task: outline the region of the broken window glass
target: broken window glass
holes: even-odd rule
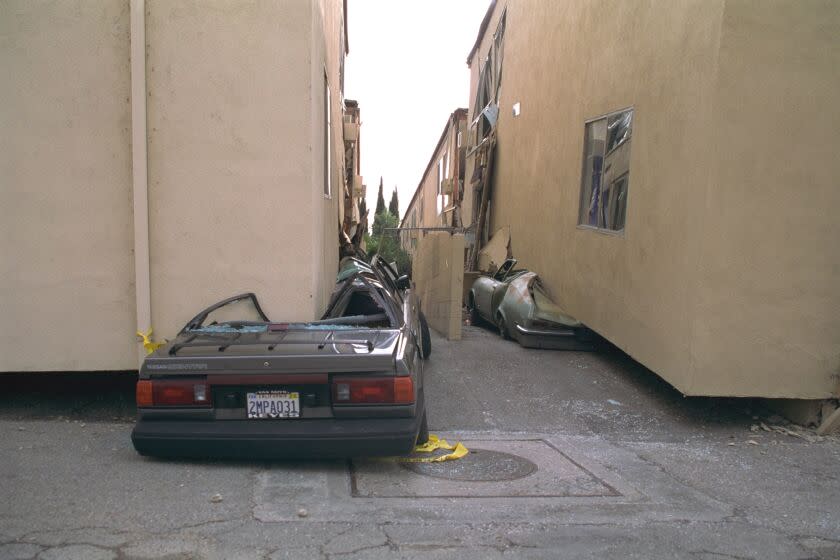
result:
[[[471,126],[476,131],[474,140],[476,144],[488,136],[490,132],[495,126],[498,113],[498,106],[501,82],[504,45],[504,35],[506,23],[506,12],[504,12],[499,22],[488,53],[480,72],[473,109],[473,113],[476,117]],[[491,115],[487,111],[491,108],[495,109]]]
[[[601,119],[587,124],[585,128],[584,155],[579,223],[597,227],[598,219],[598,211],[600,199],[600,190],[606,134],[606,119]]]
[[[490,59],[488,56],[480,72],[479,77],[474,108],[474,113],[477,114],[490,102],[490,82],[491,74]]]
[[[622,231],[625,226],[628,186],[629,182],[630,141],[632,132],[633,109],[628,109],[588,122],[585,126],[584,148],[579,217],[578,224],[611,231]]]
[[[609,193],[609,197],[604,207],[604,218],[605,228],[618,231],[624,229],[624,222],[626,210],[627,186],[630,173],[626,173],[610,184]]]
[[[632,118],[633,114],[632,109],[624,112],[613,115],[608,118],[608,125],[607,150],[608,152],[624,142],[630,139],[632,124]]]

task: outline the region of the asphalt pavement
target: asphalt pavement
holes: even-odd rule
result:
[[[461,460],[437,464],[415,464],[384,460],[267,462],[243,461],[168,461],[139,457],[129,439],[134,411],[132,375],[0,378],[0,558],[164,559],[233,558],[554,558],[817,559],[840,558],[840,441],[791,426],[764,409],[760,400],[685,398],[659,378],[612,347],[593,353],[526,350],[482,327],[468,326],[460,343],[435,338],[425,374],[430,430],[451,442],[462,441],[472,452]]]

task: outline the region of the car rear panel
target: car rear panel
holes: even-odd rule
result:
[[[411,451],[419,431],[422,418],[418,415],[392,409],[384,416],[356,410],[360,417],[330,417],[316,418],[304,415],[298,419],[239,419],[217,420],[189,410],[180,415],[171,414],[159,415],[153,413],[141,416],[132,433],[132,441],[136,450],[143,455],[178,457],[290,458],[313,457],[385,456],[406,454]],[[422,411],[423,396],[421,391],[417,404]]]
[[[234,345],[223,337],[211,337],[205,340],[181,336],[149,357],[141,369],[140,378],[154,383],[167,380],[193,381],[208,386],[210,404],[203,407],[147,406],[138,409],[139,418],[131,438],[140,454],[173,456],[298,457],[336,457],[358,455],[389,455],[406,453],[411,450],[422,419],[422,388],[416,383],[416,398],[411,404],[337,404],[333,402],[332,383],[334,378],[372,377],[385,378],[398,375],[395,365],[400,353],[400,330],[350,330],[335,331],[325,342],[329,332],[290,332],[282,337],[283,343],[269,333],[247,333],[237,337]],[[262,391],[297,393],[299,400],[299,418],[248,418],[246,395]]]
[[[132,440],[137,451],[144,455],[184,457],[272,458],[276,459],[310,457],[327,458],[361,456],[380,456],[403,455],[412,450],[422,418],[415,415],[399,418],[303,418],[296,420],[231,420],[225,421],[179,420],[168,418],[153,420],[149,418],[139,421],[132,434]],[[421,391],[416,405],[423,410],[423,395]]]

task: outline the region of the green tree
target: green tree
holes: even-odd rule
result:
[[[398,227],[398,218],[389,212],[384,210],[375,215],[372,229],[372,233],[375,237],[383,235],[385,232],[385,228],[394,228]]]
[[[395,216],[399,219],[399,205],[397,188],[395,187],[393,191],[391,199],[388,208],[390,213]]]
[[[379,215],[380,213],[384,212],[386,208],[383,193],[383,180],[381,176],[378,191],[377,202],[375,210],[375,215]]]
[[[372,257],[375,253],[390,263],[396,263],[396,268],[400,274],[411,274],[411,257],[401,246],[398,232],[394,230],[386,231],[387,228],[398,228],[398,218],[389,211],[385,210],[374,216],[371,234],[366,236],[366,252]]]

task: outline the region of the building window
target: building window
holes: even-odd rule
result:
[[[443,183],[445,178],[444,171],[444,158],[442,157],[439,161],[437,167],[437,185],[436,208],[436,212],[438,215],[442,214],[444,208]]]
[[[585,129],[579,221],[580,225],[611,231],[622,231],[625,226],[629,179],[630,150],[633,119],[633,109],[626,109],[586,122]]]
[[[332,162],[331,129],[331,95],[326,73],[324,75],[324,196],[329,198],[331,196]]]

